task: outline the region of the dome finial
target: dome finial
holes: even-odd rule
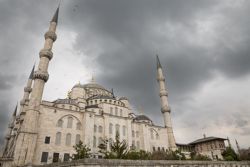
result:
[[[95,83],[95,79],[93,75],[92,74],[91,83]]]
[[[140,104],[139,109],[139,111],[140,115],[144,115],[144,111],[142,106]]]

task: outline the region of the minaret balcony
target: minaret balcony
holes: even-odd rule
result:
[[[170,113],[171,112],[171,108],[170,107],[165,105],[165,106],[162,107],[161,110],[162,113],[169,112]]]
[[[26,92],[30,93],[32,90],[32,88],[30,87],[25,87],[24,90],[24,92]]]
[[[53,57],[53,52],[51,50],[47,49],[43,49],[39,52],[40,58],[45,57],[49,59],[50,61]]]
[[[8,141],[9,140],[11,136],[10,135],[6,135],[5,137]]]
[[[39,71],[35,71],[34,74],[34,79],[40,79],[44,81],[44,82],[48,82],[47,81],[49,77],[49,76],[48,72]]]
[[[48,38],[52,40],[53,40],[53,43],[57,38],[57,37],[56,33],[52,31],[47,31],[49,32],[46,32],[44,36],[46,40],[47,38],[48,40]]]
[[[157,81],[160,82],[161,81],[165,82],[165,78],[163,77],[157,77]]]
[[[12,129],[14,126],[14,125],[15,124],[11,123],[7,126]]]

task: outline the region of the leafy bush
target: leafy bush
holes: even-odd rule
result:
[[[131,150],[127,153],[126,158],[126,159],[139,160],[146,160],[150,159],[151,154],[150,153],[143,150],[138,151],[132,150]]]

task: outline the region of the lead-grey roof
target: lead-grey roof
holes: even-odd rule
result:
[[[73,85],[75,86],[72,88],[76,88],[76,87],[80,88],[84,88],[84,89],[88,88],[92,88],[105,90],[109,92],[111,92],[107,90],[102,86],[96,83],[91,83],[85,84],[83,85],[79,83],[80,84]]]
[[[59,5],[51,21],[52,22],[58,23],[58,19],[59,9]]]
[[[86,106],[85,109],[92,108],[99,108],[98,105],[89,105],[91,106]]]
[[[157,69],[160,68],[162,68],[158,55],[156,55],[157,63]]]
[[[192,144],[190,145],[194,144],[206,142],[210,141],[219,140],[228,140],[224,138],[214,137],[208,137],[204,138],[198,139],[188,144]]]
[[[100,99],[110,99],[115,100],[115,97],[113,97],[105,95],[96,95],[91,97],[90,97],[86,100]]]
[[[153,121],[151,119],[144,115],[139,115],[135,117],[134,120],[142,120]]]
[[[77,100],[71,99],[58,99],[54,101],[53,102],[53,103],[60,104],[77,104],[76,101]]]

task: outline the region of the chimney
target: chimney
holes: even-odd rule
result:
[[[206,136],[207,135],[203,134],[203,137],[206,138]]]

